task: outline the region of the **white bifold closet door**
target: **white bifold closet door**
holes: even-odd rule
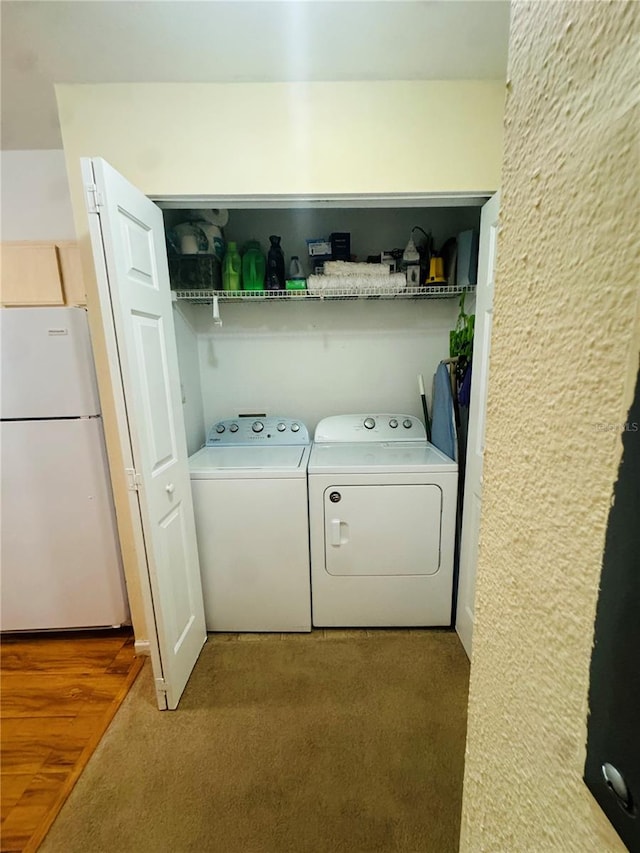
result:
[[[476,571],[478,558],[487,394],[493,310],[494,279],[497,247],[499,207],[499,192],[482,207],[479,242],[478,281],[476,293],[476,314],[473,353],[471,397],[470,402],[463,508],[456,622],[456,628],[468,656],[471,657],[475,604]]]
[[[110,367],[112,386],[123,389],[119,417],[120,439],[129,479],[131,524],[140,531],[137,546],[142,589],[149,591],[145,605],[158,703],[160,708],[175,709],[206,638],[204,611],[183,417],[162,211],[102,159],[82,160],[90,229],[106,338],[113,341]]]

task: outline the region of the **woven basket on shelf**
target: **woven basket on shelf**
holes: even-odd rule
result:
[[[221,264],[219,258],[212,254],[193,254],[191,255],[175,255],[169,256],[169,273],[172,290],[218,290],[222,288]]]

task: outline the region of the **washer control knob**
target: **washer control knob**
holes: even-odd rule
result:
[[[258,433],[262,432],[264,428],[264,424],[260,421],[255,421],[252,426],[252,430],[254,433]]]
[[[216,425],[216,433],[221,434],[225,432],[225,428],[224,424],[220,423]]]
[[[282,432],[286,430],[286,425],[282,422],[281,422],[277,424],[277,428],[278,432]]]
[[[412,426],[412,421],[408,418],[403,421],[403,427],[407,429],[410,429]]]
[[[238,424],[236,423],[234,423],[230,425],[230,431],[231,433],[235,433],[238,432],[239,428]]]
[[[293,432],[297,432],[300,430],[300,426],[299,424],[294,422],[291,426],[291,431]]]
[[[389,427],[393,429],[394,429],[398,427],[398,423],[397,419],[394,418],[389,421]]]
[[[369,430],[373,429],[375,426],[375,421],[373,418],[369,417],[364,420],[364,427]]]

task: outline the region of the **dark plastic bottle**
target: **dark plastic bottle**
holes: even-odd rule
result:
[[[267,266],[265,282],[265,290],[285,290],[285,261],[283,252],[280,243],[281,237],[273,235],[269,237],[271,244],[267,258]]]

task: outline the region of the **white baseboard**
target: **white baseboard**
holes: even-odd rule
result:
[[[136,640],[134,644],[135,654],[139,656],[150,656],[150,645],[149,641],[143,640]]]

